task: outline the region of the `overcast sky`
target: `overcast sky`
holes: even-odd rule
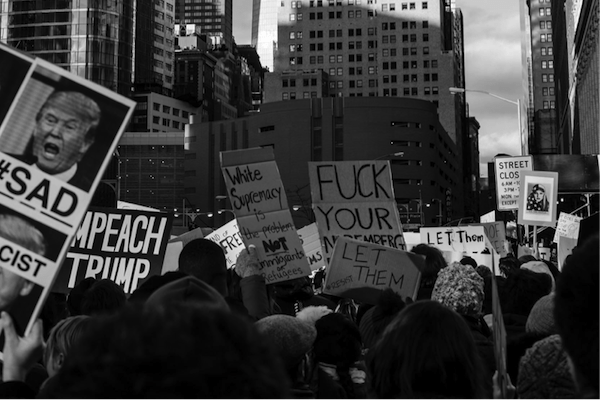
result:
[[[483,90],[514,101],[521,96],[521,68],[519,0],[456,0],[456,5],[463,11],[465,50],[466,78],[466,88],[476,90]],[[470,108],[470,115],[477,118],[481,126],[479,139],[481,162],[481,176],[487,176],[487,164],[495,154],[502,153],[520,155],[520,142],[518,135],[517,106],[512,104],[499,100],[485,94],[467,93],[467,98]],[[252,0],[233,0],[234,14],[233,19],[235,40],[239,44],[249,44],[251,33],[251,14]]]

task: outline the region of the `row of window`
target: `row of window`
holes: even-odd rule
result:
[[[343,42],[328,42],[328,50],[343,50],[344,48]],[[316,51],[324,51],[324,43],[309,43],[309,51],[313,52]],[[290,52],[302,52],[304,49],[304,44],[294,43],[288,46]],[[396,43],[396,35],[384,35],[382,38],[382,44],[391,44]],[[362,49],[362,41],[348,41],[348,50]],[[411,48],[403,48],[403,55],[417,55],[417,47]],[[403,35],[402,42],[405,43],[411,42],[412,43],[417,43],[416,35],[411,35],[410,40],[408,40],[408,35]],[[374,40],[369,40],[367,43],[367,49],[374,49],[378,48],[378,41]],[[425,33],[422,38],[424,42],[429,42],[429,36]],[[429,54],[429,47],[423,47],[423,54]]]
[[[438,60],[422,60],[422,68],[426,69],[433,68],[438,68]],[[412,61],[402,61],[402,69],[414,69],[418,68],[418,62],[414,60]],[[348,62],[363,62],[363,54],[348,54]],[[324,56],[309,56],[309,64],[324,64]],[[342,55],[329,55],[329,63],[343,63]],[[303,60],[303,57],[290,57],[290,65],[302,64]],[[354,71],[359,71],[358,75],[362,74],[362,67],[350,67],[349,71],[351,75],[355,75]],[[396,56],[396,49],[390,49],[389,53],[384,48],[383,53],[384,58],[389,54]],[[376,62],[376,53],[368,53],[368,62]],[[413,54],[411,47],[411,55]]]
[[[552,29],[552,25],[551,21],[540,21],[540,29]]]
[[[540,42],[544,43],[545,42],[552,42],[552,34],[550,33],[546,34],[540,34]]]
[[[551,47],[541,47],[541,55],[544,56],[549,55],[547,56],[552,56],[553,54],[553,48]]]
[[[555,88],[553,87],[543,87],[542,90],[542,95],[545,96],[554,96],[555,94]]]
[[[553,64],[553,60],[544,60],[542,61],[541,62],[541,68],[544,69],[550,68],[550,69],[554,67]]]
[[[328,38],[343,37],[343,29],[338,29],[336,30],[332,29],[328,31]],[[316,38],[324,38],[324,30],[311,30],[309,33],[309,38],[313,39]],[[291,31],[289,34],[289,39],[294,40],[303,38],[303,31]],[[362,28],[357,28],[355,29],[348,29],[348,36],[362,36]],[[382,23],[382,30],[395,30],[395,21],[390,23]],[[377,35],[377,28],[368,28],[367,35],[372,36]],[[428,28],[428,21],[422,21],[422,28]],[[411,29],[416,28],[416,21],[410,22]],[[403,22],[403,29],[405,23],[408,28],[408,22]],[[428,33],[423,36],[428,38]]]
[[[551,8],[540,8],[539,11],[539,15],[542,16],[551,16]]]
[[[403,96],[419,96],[419,88],[413,87],[410,88],[406,87],[402,89]],[[423,95],[427,96],[432,95],[439,95],[439,87],[423,87]],[[383,96],[392,96],[394,97],[399,95],[399,88],[383,88]],[[282,92],[282,100],[293,100],[298,98],[299,92]],[[348,83],[350,88],[363,88],[363,80],[350,80]],[[310,92],[306,91],[301,93],[303,99],[317,97],[317,92],[315,91]],[[336,82],[330,82],[330,89],[343,89],[343,81],[338,81]],[[376,80],[369,80],[369,87],[377,87],[377,83]]]
[[[175,129],[180,129],[181,125],[179,121],[171,120],[166,118],[162,118],[162,125],[166,127],[171,127]],[[161,118],[157,116],[153,116],[153,124],[160,124],[161,122]]]
[[[555,106],[555,101],[543,101],[543,108],[546,109],[555,109],[556,105]]]
[[[363,18],[363,10],[347,10],[347,18],[352,19],[359,19]],[[329,11],[327,14],[329,19],[343,19],[343,11]],[[309,20],[324,20],[324,12],[309,12]],[[303,13],[299,12],[289,13],[289,21],[303,21]],[[366,14],[368,18],[372,18],[377,16],[377,11],[373,10],[367,10]],[[424,9],[428,9],[425,6]],[[403,27],[404,29],[404,22]]]
[[[554,82],[554,74],[542,74],[542,82],[546,83],[549,82]]]
[[[184,110],[181,110],[177,108],[168,106],[166,105],[162,105],[162,112],[164,113],[171,114],[178,117],[180,116],[180,110],[181,112],[181,117],[186,118],[188,118],[189,114],[189,112]],[[160,111],[161,109],[161,104],[154,102],[153,105],[153,110],[156,111]]]

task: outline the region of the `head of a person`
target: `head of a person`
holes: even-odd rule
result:
[[[362,337],[364,348],[368,349],[374,345],[386,328],[406,305],[406,303],[399,294],[395,293],[392,289],[389,288],[382,291],[381,295],[377,298],[377,304],[365,313],[359,324],[359,329]]]
[[[590,237],[580,246],[576,247],[566,259],[559,279],[557,283],[554,300],[554,312],[555,322],[565,350],[570,361],[571,371],[580,396],[597,398],[600,392],[599,387],[599,301],[599,268],[600,262],[598,249],[600,239],[597,234]]]
[[[46,345],[44,356],[44,363],[49,376],[50,377],[54,376],[59,371],[65,360],[71,348],[80,338],[88,327],[91,320],[88,316],[81,315],[79,316],[69,317],[58,322],[51,330]]]
[[[553,285],[551,275],[544,273],[535,272],[525,268],[521,268],[508,275],[502,287],[499,287],[499,295],[502,307],[502,312],[506,314],[515,314],[527,317],[535,304],[540,298],[550,293]]]
[[[91,316],[106,313],[111,313],[115,312],[126,304],[127,298],[122,288],[110,279],[101,279],[93,283],[83,295],[81,306],[81,310],[82,314]]]
[[[44,255],[46,251],[46,241],[43,235],[32,223],[18,216],[10,214],[0,214],[0,237],[10,241],[28,250],[38,254]],[[5,310],[20,296],[27,296],[34,287],[33,283],[4,267],[0,267],[0,310]]]
[[[447,267],[441,270],[439,273],[433,290],[431,299],[439,302],[455,311],[461,315],[476,318],[481,317],[484,300],[484,279],[469,265],[464,265],[457,262],[453,262]]]
[[[130,304],[115,314],[93,318],[86,332],[73,347],[56,377],[55,392],[47,395],[56,398],[274,398],[289,397],[289,383],[280,360],[269,345],[252,324],[228,311],[193,304],[169,303],[161,307],[144,307],[138,304]]]
[[[543,201],[545,197],[545,189],[543,185],[537,184],[535,185],[534,185],[532,189],[532,193],[534,197],[534,200],[538,203]]]
[[[218,291],[223,296],[228,296],[227,269],[227,263],[225,255],[222,248],[214,242],[206,239],[200,238],[191,241],[185,245],[179,256],[179,271],[195,277],[208,284]]]
[[[330,313],[318,319],[315,323],[315,327],[317,331],[317,336],[314,345],[314,352],[316,361],[335,365],[348,367],[359,360],[362,348],[362,341],[360,332],[358,328],[349,318],[342,314],[338,313]]]
[[[421,285],[429,285],[433,286],[437,277],[438,272],[442,269],[446,267],[447,264],[440,250],[432,246],[423,243],[417,245],[412,248],[411,252],[425,256],[425,267],[422,272],[421,281]]]
[[[366,362],[372,395],[380,398],[484,398],[482,382],[482,363],[473,338],[464,319],[454,311],[436,301],[425,300],[413,303],[406,307],[385,330],[380,340],[369,351]]]
[[[512,272],[519,269],[521,264],[520,260],[515,257],[511,254],[510,254],[505,257],[500,258],[499,263],[499,267],[500,271],[504,277],[508,276]]]
[[[36,164],[42,170],[50,174],[56,174],[64,172],[80,161],[93,143],[96,129],[100,122],[101,110],[96,102],[82,93],[70,91],[55,91],[48,98],[36,116],[36,124],[33,135],[33,152],[37,159]]]
[[[476,260],[471,257],[467,256],[464,256],[460,261],[461,264],[465,265],[469,265],[473,268],[476,269],[478,265],[477,264]]]

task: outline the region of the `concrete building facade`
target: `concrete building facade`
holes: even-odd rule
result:
[[[299,206],[299,210],[292,210],[296,225],[300,227],[310,223],[310,191],[307,161],[328,161],[389,159],[391,163],[395,194],[403,222],[415,228],[419,225],[438,225],[448,222],[463,213],[461,162],[458,148],[440,123],[435,104],[417,99],[337,97],[333,98],[315,98],[267,103],[262,106],[261,112],[251,116],[228,121],[203,122],[192,119],[185,132],[185,196],[193,208],[213,213],[228,206],[216,197],[226,195],[226,190],[219,164],[219,151],[269,146],[273,148],[278,166],[287,194],[290,207]],[[214,223],[219,226],[232,216],[214,214]]]

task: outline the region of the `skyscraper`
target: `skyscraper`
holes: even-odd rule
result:
[[[233,42],[233,25],[232,0],[176,0],[176,7],[175,20],[176,24],[184,25],[193,24],[200,28],[200,34],[207,36],[211,45],[216,47],[224,45],[231,49]]]
[[[85,2],[60,0],[47,2],[29,1],[0,0],[0,40],[14,47],[28,52],[53,63],[82,77],[97,83],[121,94],[129,95],[131,90],[133,67],[133,34],[134,27],[133,0]]]
[[[454,141],[460,146],[465,114],[464,102],[449,93],[448,87],[464,87],[464,70],[462,16],[460,10],[455,8],[453,0],[416,1],[388,0],[382,1],[368,0],[254,0],[253,9],[252,44],[256,46],[262,64],[273,72],[265,77],[265,102],[325,96],[340,97],[383,96],[416,98],[431,101],[437,105],[441,123]],[[326,73],[326,90],[310,88],[321,84],[315,76],[308,77],[308,86],[300,74],[313,74],[320,70]],[[291,78],[294,71],[299,78]]]

